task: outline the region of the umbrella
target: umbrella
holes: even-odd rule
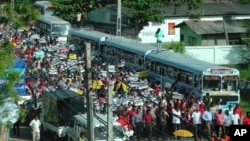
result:
[[[173,133],[175,136],[182,137],[192,137],[193,135],[190,131],[186,130],[178,130]]]

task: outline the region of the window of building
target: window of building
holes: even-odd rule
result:
[[[117,22],[117,16],[115,15],[111,15],[110,20],[110,22],[115,23]]]
[[[192,46],[196,45],[196,38],[191,36],[189,36],[188,39],[188,45]]]

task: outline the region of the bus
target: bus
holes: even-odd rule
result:
[[[54,13],[54,8],[55,8],[51,2],[49,1],[36,1],[33,5],[41,14],[42,15],[53,15]]]
[[[108,34],[94,30],[88,29],[77,29],[71,28],[69,31],[68,37],[68,41],[70,44],[74,44],[75,47],[78,51],[83,52],[85,42],[86,43],[91,43],[92,48],[92,52],[99,52],[99,47],[103,45],[104,41],[114,35]]]
[[[240,94],[239,90],[240,74],[238,70],[234,68],[231,68],[218,65],[195,59],[187,55],[174,52],[170,51],[163,51],[160,53],[154,53],[148,54],[145,58],[145,68],[149,75],[149,80],[154,81],[160,82],[163,86],[167,83],[174,84],[176,81],[176,88],[179,93],[186,94],[191,94],[196,97],[200,97],[202,99],[208,92],[216,104],[218,101],[222,109],[227,109],[230,105],[234,106],[240,102]]]
[[[42,15],[35,23],[36,29],[37,27],[37,32],[43,35],[48,37],[48,36],[53,39],[53,38],[57,38],[57,41],[61,43],[65,43],[67,42],[68,32],[71,27],[71,24],[69,22],[62,19],[58,17],[54,16]]]
[[[101,61],[107,61],[111,64],[116,65],[122,61],[125,62],[125,68],[139,73],[143,73],[143,77],[147,77],[150,82],[159,83],[162,88],[170,89],[173,85],[178,93],[185,95],[191,94],[195,97],[199,97],[202,99],[208,92],[215,102],[220,102],[221,109],[226,109],[230,105],[234,106],[240,102],[240,96],[239,87],[240,75],[238,69],[221,66],[196,59],[184,54],[174,52],[170,50],[163,50],[159,53],[156,53],[156,47],[152,45],[139,43],[138,41],[130,39],[125,39],[122,37],[116,37],[109,36],[104,33],[100,33],[95,31],[78,31],[77,34],[73,32],[69,34],[74,38],[75,44],[78,40],[78,44],[81,45],[86,41],[93,43],[98,50],[99,55],[104,59]],[[106,39],[100,43],[102,37]]]
[[[125,67],[130,70],[136,71],[139,75],[140,72],[144,72],[143,66],[145,58],[145,56],[151,52],[155,47],[151,45],[147,44],[142,44],[140,43],[136,40],[122,38],[119,38],[115,39],[107,39],[105,42],[105,46],[103,46],[100,50],[102,56],[107,60],[112,61],[114,65],[120,64],[123,61],[125,63]]]

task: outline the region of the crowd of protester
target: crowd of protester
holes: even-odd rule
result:
[[[187,93],[183,99],[173,98],[173,93],[175,92],[175,88],[174,84],[170,89],[163,88],[157,83],[151,83],[145,78],[139,78],[139,81],[144,81],[154,91],[149,93],[156,97],[156,101],[144,101],[143,105],[137,106],[133,103],[121,104],[113,111],[114,120],[118,121],[127,130],[133,130],[134,134],[131,139],[138,140],[145,138],[151,141],[153,136],[163,140],[173,137],[173,132],[182,129],[190,130],[194,135],[194,140],[200,140],[203,138],[210,138],[215,136],[222,138],[229,134],[229,126],[234,125],[243,124],[250,125],[250,112],[244,118],[240,104],[233,107],[230,105],[227,110],[223,111],[220,106],[220,101],[214,101],[209,95],[209,93],[202,99]],[[44,91],[50,87],[65,89],[79,90],[84,93],[86,86],[84,78],[84,72],[82,71],[80,66],[84,66],[85,57],[84,53],[78,52],[77,53],[69,49],[64,51],[56,50],[51,52],[49,49],[58,44],[55,38],[50,40],[43,38],[47,42],[41,43],[39,39],[33,39],[29,38],[34,32],[25,30],[23,32],[12,35],[12,41],[17,45],[15,52],[16,57],[26,60],[26,79],[27,85],[30,90],[32,97],[37,99],[41,98]],[[99,104],[95,106],[95,112],[99,112],[106,113],[108,77],[100,73],[101,71],[105,71],[106,67],[99,56],[96,56],[92,61],[92,84],[91,89],[92,93]],[[130,87],[127,85],[129,82],[129,76],[135,73],[129,69],[116,67],[116,71],[110,75],[110,80],[114,83],[113,94],[116,97],[123,97],[134,96],[143,97],[141,90],[135,87]],[[53,62],[53,57],[58,54],[62,54],[66,56],[59,59],[60,63],[56,62]],[[45,56],[36,56],[36,52],[43,51]],[[71,69],[68,67],[73,62],[77,69]],[[68,58],[73,53],[75,53],[77,57],[73,59]],[[55,73],[50,73],[51,69],[56,70]]]

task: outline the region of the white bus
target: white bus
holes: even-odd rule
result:
[[[33,4],[36,9],[38,9],[38,10],[41,14],[42,15],[53,15],[54,11],[54,7],[50,1],[37,1]]]
[[[35,24],[37,29],[37,32],[44,35],[45,36],[50,36],[52,38],[57,37],[57,41],[60,42],[67,42],[67,38],[69,29],[71,28],[71,24],[69,22],[62,19],[58,17],[54,16],[43,15],[37,20]]]

